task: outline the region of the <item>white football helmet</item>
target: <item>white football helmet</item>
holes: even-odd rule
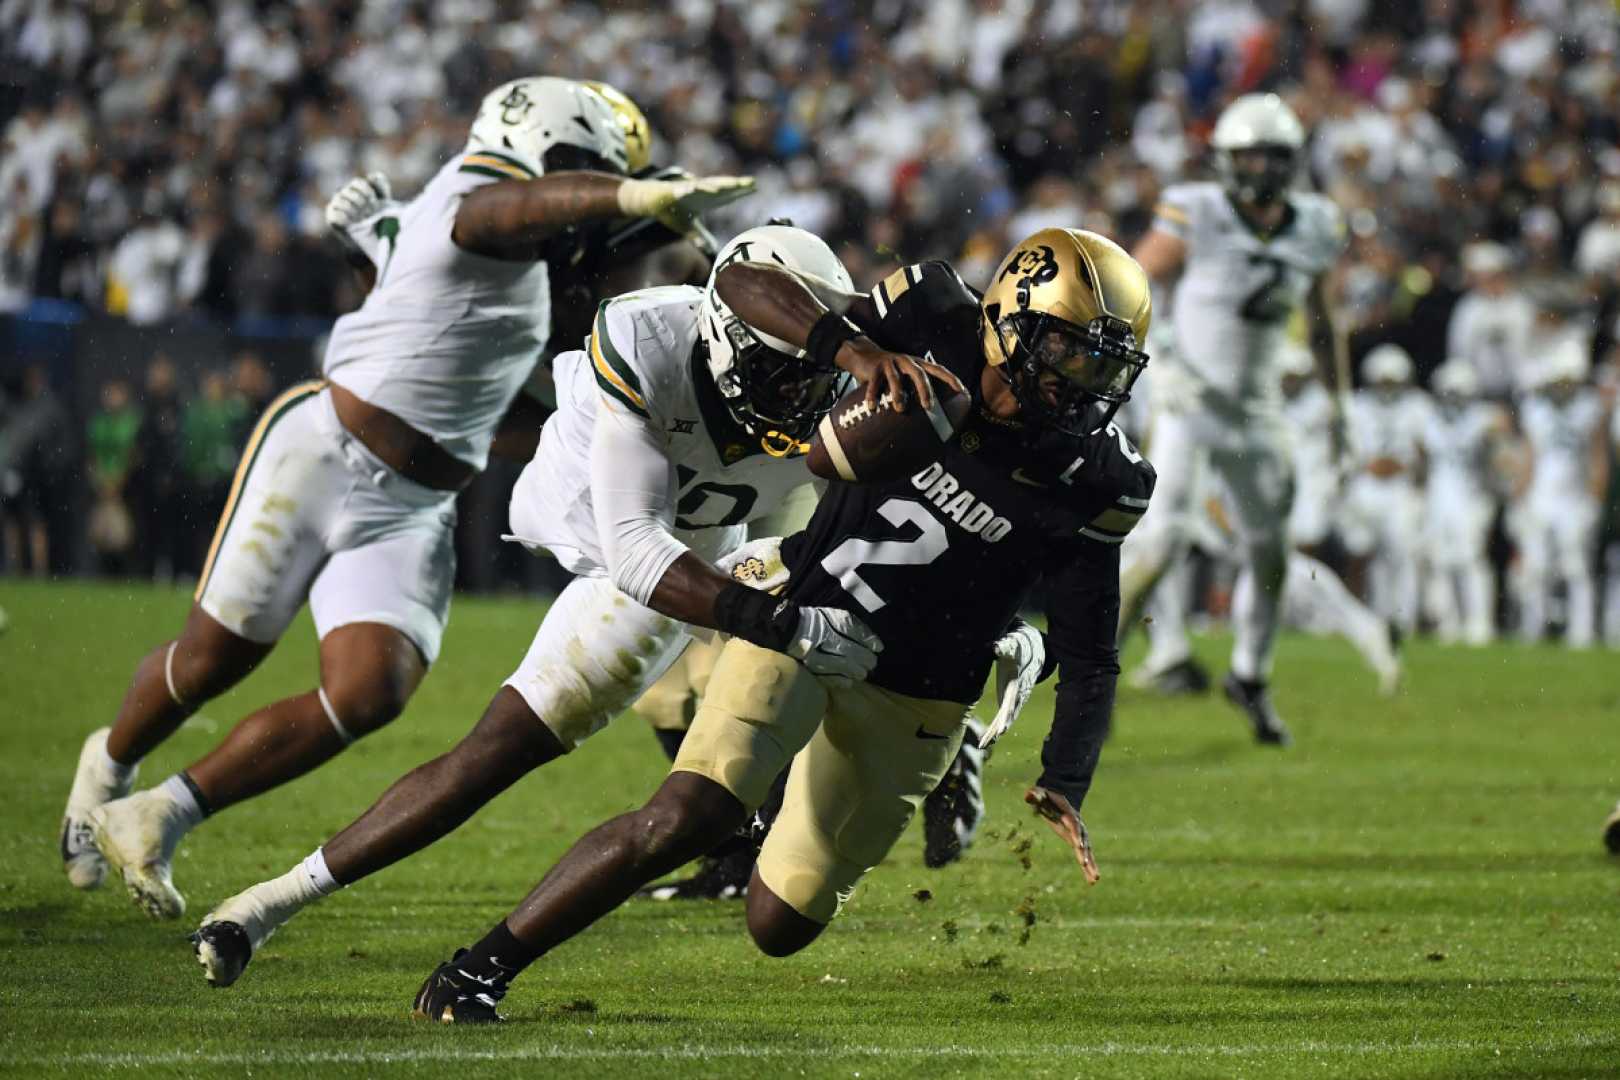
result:
[[[1407,385],[1412,379],[1413,365],[1410,355],[1398,345],[1387,343],[1373,348],[1364,358],[1362,368],[1363,379],[1368,385],[1391,384]]]
[[[588,169],[625,173],[628,169],[628,153],[624,131],[609,101],[582,83],[556,77],[528,77],[507,82],[485,95],[469,131],[469,146],[508,156],[537,176],[565,169]]]
[[[1431,382],[1432,390],[1443,399],[1462,400],[1473,399],[1479,395],[1480,383],[1477,372],[1468,360],[1459,357],[1447,360],[1434,372]]]
[[[1306,141],[1305,131],[1295,112],[1276,94],[1253,93],[1240,96],[1224,109],[1217,121],[1210,140],[1215,165],[1223,185],[1230,194],[1245,202],[1262,205],[1274,202],[1284,194],[1293,182]]]
[[[1590,369],[1589,347],[1583,337],[1575,334],[1569,334],[1560,337],[1546,352],[1537,365],[1535,379],[1536,388],[1545,390],[1563,384],[1576,384],[1586,382]]]
[[[720,269],[735,261],[770,263],[802,275],[813,276],[842,291],[854,293],[852,279],[834,252],[818,236],[791,226],[769,225],[748,229],[726,244],[717,255],[699,312],[700,333],[708,351],[708,368],[733,417],[750,433],[767,440],[767,445],[793,445],[809,438],[814,428],[853,381],[841,370],[816,367],[805,351],[748,326],[720,299],[714,284]]]

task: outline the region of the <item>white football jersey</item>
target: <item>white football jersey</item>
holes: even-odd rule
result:
[[[1431,409],[1422,432],[1422,443],[1427,465],[1427,483],[1432,495],[1459,496],[1465,497],[1483,493],[1488,489],[1488,451],[1493,430],[1497,427],[1501,413],[1497,407],[1486,402],[1472,401],[1454,409],[1438,406]]]
[[[741,437],[700,357],[694,356],[703,290],[689,286],[666,286],[627,294],[604,303],[597,315],[587,350],[562,353],[554,362],[559,411],[547,420],[535,458],[520,477],[513,495],[512,534],[527,545],[545,548],[573,573],[594,577],[608,574],[607,556],[598,529],[592,494],[592,438],[602,409],[617,407],[649,422],[674,478],[675,505],[660,509],[676,538],[711,560],[743,540],[745,524],[774,512],[792,490],[812,480],[803,451],[783,458],[766,453],[758,440]]]
[[[1332,200],[1315,193],[1291,192],[1287,195],[1288,215],[1275,233],[1264,237],[1246,223],[1218,183],[1200,182],[1174,185],[1166,189],[1155,212],[1154,227],[1181,238],[1187,246],[1184,267],[1173,294],[1172,317],[1176,335],[1175,363],[1201,383],[1214,402],[1246,408],[1276,407],[1280,395],[1278,365],[1288,319],[1302,305],[1313,282],[1334,264],[1346,241],[1342,214]]]
[[[510,158],[486,150],[459,154],[440,169],[415,199],[403,204],[389,204],[380,214],[351,228],[377,265],[377,282],[359,309],[336,320],[323,361],[325,375],[361,398],[396,415],[464,462],[483,469],[498,423],[531,374],[547,342],[550,325],[549,271],[544,261],[504,261],[462,250],[450,239],[461,198],[474,189],[500,180],[533,178],[534,174]]]
[[[1529,498],[1532,503],[1554,510],[1569,500],[1586,503],[1591,497],[1588,489],[1590,449],[1594,433],[1606,417],[1603,402],[1595,391],[1582,387],[1568,401],[1560,402],[1541,394],[1529,396],[1521,403],[1520,422],[1533,454],[1534,465]]]
[[[1362,464],[1384,458],[1394,459],[1409,472],[1418,464],[1424,435],[1433,407],[1426,394],[1416,388],[1407,388],[1390,397],[1372,389],[1362,389],[1355,392],[1350,403],[1349,421],[1352,444]]]

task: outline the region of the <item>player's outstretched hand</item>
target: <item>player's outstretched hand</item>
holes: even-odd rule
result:
[[[836,608],[804,607],[799,610],[798,626],[787,650],[787,654],[802,662],[814,674],[835,681],[852,682],[864,679],[872,670],[883,647],[880,639],[860,620],[848,612]]]
[[[329,227],[341,233],[376,213],[392,198],[390,185],[386,175],[380,172],[374,172],[363,176],[354,177],[340,188],[329,200],[325,208],[325,219]]]
[[[616,192],[620,209],[628,218],[654,217],[683,236],[691,230],[700,215],[750,195],[756,190],[754,177],[710,176],[671,180],[625,179]]]
[[[749,540],[717,561],[715,567],[737,581],[754,589],[769,592],[786,585],[790,575],[781,557],[782,537],[763,537]]]
[[[978,743],[980,749],[986,749],[1011,727],[1036,686],[1045,663],[1045,644],[1040,632],[1028,624],[1020,622],[1010,632],[997,639],[993,646],[999,707],[993,721],[985,730]]]
[[[926,409],[932,406],[934,396],[930,383],[930,375],[965,392],[960,380],[949,370],[931,361],[882,349],[864,339],[855,339],[849,343],[850,348],[840,353],[840,365],[864,387],[866,404],[875,410],[885,396],[891,408],[896,411],[904,411],[913,397]]]
[[[1025,793],[1025,800],[1073,850],[1088,884],[1096,884],[1100,876],[1085,826],[1078,813],[1063,795],[1037,785],[1032,787]]]

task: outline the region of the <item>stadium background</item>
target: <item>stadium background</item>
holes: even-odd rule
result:
[[[1347,209],[1352,245],[1332,284],[1352,319],[1354,356],[1385,340],[1406,346],[1424,378],[1445,358],[1452,311],[1472,286],[1462,254],[1481,240],[1507,246],[1511,282],[1537,309],[1534,343],[1579,334],[1612,397],[1620,270],[1620,11],[1603,0],[1390,3],[1377,0],[995,0],[606,4],[547,2],[100,2],[0,0],[0,380],[0,490],[7,569],[185,578],[198,565],[244,434],[262,402],[318,364],[323,331],[360,299],[321,221],[324,199],[354,172],[382,170],[407,197],[462,143],[473,106],[487,88],[519,74],[544,73],[609,80],[641,103],[660,138],[653,157],[703,173],[755,173],[762,192],[716,223],[721,234],[778,215],[827,236],[863,286],[903,259],[951,258],[970,281],[982,278],[1014,239],[1043,224],[1079,224],[1133,243],[1165,183],[1203,172],[1203,144],[1220,106],[1243,90],[1278,89],[1312,128],[1308,181]],[[496,542],[513,469],[499,466],[464,496],[460,541],[463,587],[534,583],[546,566]],[[1612,513],[1604,547],[1620,550]]]

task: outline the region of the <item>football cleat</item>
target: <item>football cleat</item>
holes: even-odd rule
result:
[[[241,924],[231,921],[217,921],[212,914],[190,937],[195,957],[204,969],[206,981],[214,988],[224,988],[230,986],[239,978],[251,959],[254,948],[248,933]]]
[[[699,870],[691,876],[680,880],[644,887],[635,894],[639,898],[659,901],[682,900],[727,900],[744,898],[757,857],[757,848],[748,847],[717,855],[710,855],[701,860]]]
[[[1603,840],[1607,849],[1611,854],[1620,855],[1620,804],[1615,809],[1606,820],[1604,824]]]
[[[1190,657],[1154,671],[1139,666],[1132,674],[1131,684],[1134,688],[1169,697],[1202,695],[1208,692],[1212,682],[1206,668],[1195,658]]]
[[[125,796],[133,785],[134,769],[123,779],[108,775],[103,764],[106,743],[111,729],[104,727],[92,733],[83,744],[61,826],[60,847],[65,871],[71,884],[78,889],[94,889],[102,883],[107,869],[106,861],[95,845],[89,815],[99,805]]]
[[[422,985],[413,1003],[413,1017],[449,1024],[486,1024],[503,1022],[504,1018],[495,1009],[505,994],[505,989],[480,980],[460,969],[455,963],[469,951],[458,948],[451,961],[440,964]]]
[[[942,867],[958,859],[973,842],[983,824],[985,809],[982,793],[982,770],[989,753],[977,746],[984,728],[978,720],[969,718],[964,738],[956,757],[935,789],[923,800],[924,864],[931,868]]]
[[[1229,673],[1224,683],[1224,691],[1228,701],[1244,711],[1252,725],[1256,741],[1267,745],[1288,746],[1292,743],[1291,734],[1272,705],[1267,684],[1263,682],[1242,680]]]
[[[172,858],[183,832],[167,794],[158,787],[98,806],[89,814],[95,845],[111,867],[119,871],[132,898],[139,907],[154,919],[174,919],[185,913],[185,900],[172,883]]]
[[[224,901],[205,917],[198,929],[191,936],[195,956],[204,969],[206,979],[214,988],[225,988],[237,981],[255,954],[280,926],[296,912],[297,908],[273,903],[273,883],[266,881]]]

